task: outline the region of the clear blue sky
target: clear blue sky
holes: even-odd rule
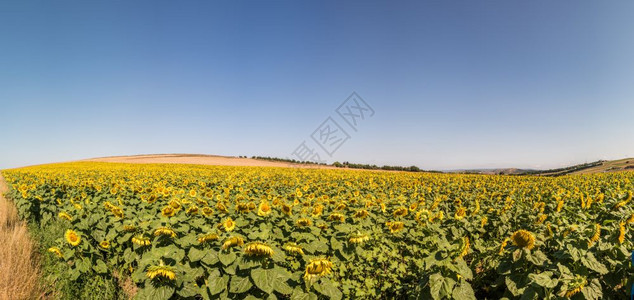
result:
[[[377,164],[416,165],[428,169],[491,167],[555,167],[580,162],[634,156],[634,1],[437,1],[417,2],[319,1],[255,2],[235,1],[1,1],[0,12],[0,168],[101,156],[148,153],[205,153],[210,154],[287,156],[329,116],[338,117],[333,110],[354,90],[374,108],[376,115],[363,121],[328,161],[348,161]]]

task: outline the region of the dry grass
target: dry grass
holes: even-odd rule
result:
[[[6,190],[6,186],[0,173],[0,287],[0,299],[36,299],[41,298],[38,277],[39,279],[39,270],[37,260],[34,255],[36,250],[30,239],[26,226],[23,222],[18,219],[16,208],[3,195]]]

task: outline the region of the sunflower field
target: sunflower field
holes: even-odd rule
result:
[[[65,233],[47,246],[50,255],[64,262],[71,277],[124,275],[131,279],[138,288],[137,299],[343,299],[500,299],[621,299],[628,296],[634,275],[630,254],[633,249],[634,208],[632,202],[634,172],[557,177],[476,175],[249,167],[228,167],[168,164],[129,164],[80,162],[39,166],[2,171],[11,189],[8,195],[15,203],[22,218],[41,226],[51,222],[63,222]]]

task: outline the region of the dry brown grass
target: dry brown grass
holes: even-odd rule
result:
[[[0,299],[36,299],[41,298],[39,283],[39,270],[37,260],[35,256],[36,250],[30,239],[26,226],[23,222],[19,220],[16,209],[3,195],[6,190],[6,186],[0,173]]]

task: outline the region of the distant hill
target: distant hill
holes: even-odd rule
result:
[[[586,174],[610,172],[628,171],[634,171],[634,158],[625,158],[627,159],[613,160],[603,160],[587,163],[574,165],[567,167],[543,170],[525,169],[509,168],[487,169],[466,169],[447,171],[452,173],[479,174],[518,175],[556,176],[559,176],[573,174]]]

